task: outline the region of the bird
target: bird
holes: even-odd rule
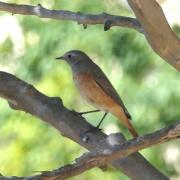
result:
[[[134,138],[138,137],[138,134],[136,130],[133,126],[130,121],[131,120],[131,116],[117,92],[105,74],[98,65],[94,63],[88,55],[82,51],[78,50],[72,50],[67,52],[62,56],[55,58],[58,60],[65,60],[70,66],[72,70],[73,79],[76,86],[83,98],[85,98],[91,105],[95,107],[99,110],[104,111],[105,113],[100,123],[99,122],[99,126],[107,114],[108,113],[110,113],[117,117],[123,124],[127,128]]]

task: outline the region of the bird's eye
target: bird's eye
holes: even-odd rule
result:
[[[68,58],[71,58],[73,56],[70,54],[69,53]]]

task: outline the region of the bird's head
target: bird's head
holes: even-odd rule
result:
[[[72,66],[80,64],[85,63],[88,61],[89,61],[90,58],[83,52],[78,50],[72,50],[67,52],[64,54],[65,55],[55,58],[58,60],[64,60],[69,64]]]
[[[86,72],[90,70],[88,69],[93,69],[95,65],[93,61],[83,52],[79,50],[73,50],[66,52],[64,55],[56,58],[58,60],[64,60],[69,64],[72,69],[73,73]]]

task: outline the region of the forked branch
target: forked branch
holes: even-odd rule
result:
[[[179,125],[177,124],[171,127],[164,130],[158,132],[153,135],[142,136],[136,139],[127,142],[122,138],[111,138],[99,130],[85,135],[84,132],[92,128],[90,124],[86,122],[84,118],[80,116],[76,113],[67,109],[63,106],[62,101],[58,98],[54,97],[48,97],[44,95],[38,91],[31,85],[23,81],[8,73],[0,72],[0,96],[8,101],[9,105],[14,109],[18,110],[22,110],[35,116],[46,122],[51,125],[57,129],[65,136],[69,138],[78,143],[86,148],[91,152],[96,154],[91,157],[96,158],[97,153],[100,153],[100,157],[102,156],[103,161],[97,158],[95,165],[108,163],[114,167],[120,170],[132,179],[145,180],[165,180],[169,179],[157,170],[150,164],[138,153],[130,154],[146,147],[145,145],[150,146],[154,143],[155,144],[166,141],[169,139],[177,138],[179,131]],[[71,172],[77,174],[79,171],[78,170],[75,172]],[[92,166],[87,165],[91,168],[95,166],[91,165]],[[128,156],[128,157],[122,159],[122,157]],[[118,145],[123,143],[123,145]]]
[[[143,149],[172,140],[178,138],[180,138],[180,122],[178,122],[174,124],[150,134],[145,135],[129,141],[127,141],[119,145],[114,146],[109,149],[105,149],[101,152],[93,152],[87,153],[80,157],[80,158],[76,159],[76,163],[68,165],[65,166],[52,171],[43,172],[40,175],[33,177],[36,178],[46,177],[51,178],[64,179],[69,178],[82,173],[94,167],[97,167],[105,165],[117,159],[123,158],[131,154]],[[110,140],[115,135],[109,135],[107,138]]]
[[[43,7],[40,4],[36,6],[28,5],[20,5],[8,3],[0,2],[0,11],[6,11],[15,14],[30,15],[34,15],[43,18],[48,18],[60,20],[64,20],[69,21],[67,20],[75,21],[79,24],[83,24],[83,27],[87,29],[87,25],[92,24],[104,24],[104,31],[109,30],[113,26],[119,26],[131,28],[136,30],[139,32],[144,33],[149,43],[154,51],[160,56],[168,63],[170,64],[180,72],[180,40],[172,30],[167,21],[162,10],[162,9],[156,1],[157,0],[127,0],[132,9],[136,15],[137,19],[128,17],[112,15],[105,13],[97,14],[95,15],[78,12],[73,12],[65,10],[50,10]]]

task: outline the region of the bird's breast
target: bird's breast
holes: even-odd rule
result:
[[[96,82],[93,76],[89,73],[80,73],[73,76],[74,81],[81,95],[90,103],[97,108],[103,110],[108,111],[112,111],[109,109],[111,109],[118,105],[112,99],[112,98],[105,93],[102,89]]]

